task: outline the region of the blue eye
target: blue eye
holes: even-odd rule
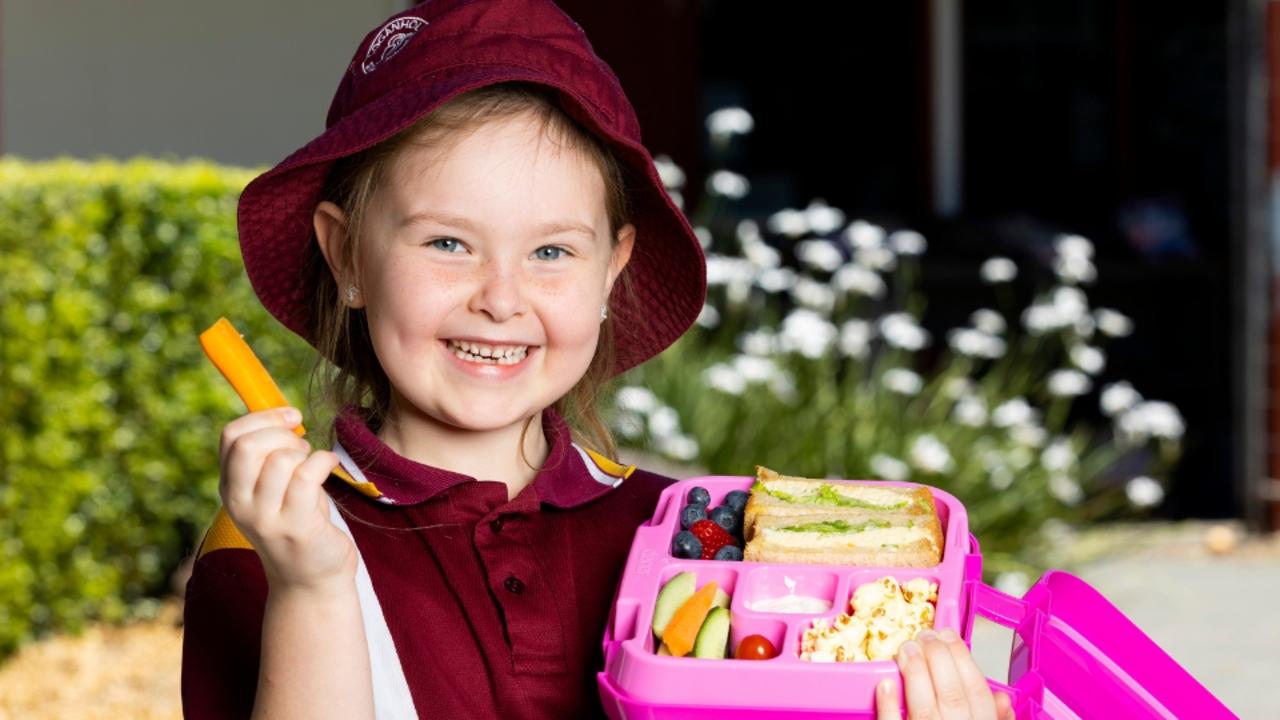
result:
[[[544,260],[557,260],[568,252],[565,248],[558,246],[543,246],[535,251],[534,255],[537,259]]]
[[[457,252],[462,248],[460,241],[454,238],[449,238],[439,238],[432,240],[428,243],[428,247],[435,247],[449,253]]]

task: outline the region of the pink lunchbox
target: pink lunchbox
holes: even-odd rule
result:
[[[1014,630],[1008,684],[989,680],[990,685],[1011,695],[1019,719],[1124,718],[1235,718],[1233,714],[1099,593],[1074,575],[1050,570],[1020,599],[981,583],[982,557],[976,540],[969,532],[965,508],[953,495],[931,487],[944,535],[942,562],[933,568],[872,568],[680,559],[670,553],[680,508],[689,489],[698,485],[710,491],[712,508],[731,490],[751,488],[752,477],[706,476],[674,483],[661,494],[653,519],[636,532],[603,641],[605,666],[597,678],[605,712],[615,720],[705,720],[709,718],[808,720],[874,718],[874,689],[887,676],[902,682],[894,662],[819,663],[800,659],[800,638],[816,617],[830,620],[847,610],[855,588],[889,575],[901,582],[924,577],[939,584],[934,627],[953,629],[969,642],[975,615],[984,617]],[[663,583],[684,570],[696,572],[698,586],[712,579],[731,596],[730,650],[746,635],[763,634],[779,651],[771,660],[718,660],[657,655],[651,626],[656,596]],[[803,614],[753,611],[748,606],[757,600],[791,593],[830,601],[827,612]]]

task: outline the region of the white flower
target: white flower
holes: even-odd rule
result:
[[[775,354],[779,349],[778,337],[771,331],[767,329],[743,332],[737,339],[739,348],[742,352],[752,356],[766,357]]]
[[[684,199],[681,192],[674,190],[668,190],[667,193],[676,207],[682,210],[684,209]]]
[[[655,438],[666,438],[676,435],[680,430],[679,417],[673,408],[664,405],[653,410],[649,416],[649,431]]]
[[[1074,326],[1075,332],[1083,338],[1088,339],[1092,337],[1096,328],[1096,324],[1092,315],[1084,314],[1076,320]]]
[[[1040,335],[1064,327],[1056,308],[1050,304],[1035,303],[1027,307],[1022,314],[1022,324],[1032,335]]]
[[[987,408],[985,402],[976,396],[967,395],[960,398],[956,403],[953,409],[955,420],[961,424],[972,427],[981,427],[987,422]]]
[[[1008,488],[1012,485],[1014,478],[1013,471],[1007,466],[1002,464],[988,469],[988,481],[992,488],[996,490],[1004,490]]]
[[[892,271],[896,266],[896,255],[886,247],[860,247],[854,250],[854,259],[857,264],[872,270],[883,272]]]
[[[948,334],[948,342],[955,351],[966,356],[993,359],[1003,356],[1006,351],[1006,344],[1003,339],[974,328],[959,328],[951,330]]]
[[[686,435],[680,434],[667,437],[659,437],[657,445],[660,452],[671,458],[682,461],[692,461],[698,456],[699,448],[695,439]]]
[[[917,373],[903,368],[892,368],[885,371],[881,377],[882,384],[891,391],[902,395],[913,396],[919,393],[923,386],[923,380]]]
[[[772,359],[749,355],[738,355],[733,358],[732,364],[735,371],[749,383],[762,383],[771,380],[777,372],[777,367]]]
[[[841,326],[839,341],[840,352],[847,357],[862,359],[867,356],[873,331],[870,323],[859,319],[845,321]]]
[[[861,220],[855,220],[846,229],[844,234],[851,248],[856,249],[877,248],[883,246],[885,239],[885,232],[883,227]]]
[[[953,459],[947,447],[931,434],[926,434],[918,437],[913,444],[910,451],[912,462],[922,471],[932,474],[938,474],[950,471],[954,465]]]
[[[783,321],[781,332],[781,346],[786,351],[796,350],[802,355],[811,359],[821,358],[833,344],[838,334],[837,329],[830,321],[809,309],[799,308],[791,312]]]
[[[879,478],[885,480],[899,482],[907,480],[910,476],[910,467],[904,462],[888,455],[877,453],[870,458],[869,463],[872,472]]]
[[[781,256],[777,250],[761,240],[750,240],[742,238],[741,246],[743,255],[754,268],[761,269],[775,268],[781,266]]]
[[[798,278],[797,273],[790,267],[772,267],[763,269],[756,278],[756,284],[765,291],[771,294],[791,291],[795,286]]]
[[[995,584],[996,588],[1002,592],[1016,597],[1020,597],[1026,593],[1030,586],[1030,581],[1026,574],[1020,571],[1011,571],[1001,573],[996,577]]]
[[[1063,474],[1056,474],[1049,477],[1048,488],[1051,495],[1066,505],[1076,506],[1083,500],[1084,494],[1078,482],[1070,476]]]
[[[713,306],[709,304],[705,304],[695,322],[700,326],[709,329],[717,327],[720,322],[720,315],[717,309]]]
[[[1040,447],[1046,441],[1047,433],[1043,428],[1033,424],[1020,424],[1009,428],[1010,437],[1018,444],[1028,447]]]
[[[702,226],[698,226],[693,228],[695,235],[699,241],[701,247],[705,250],[710,248],[713,240],[713,236],[711,232],[708,228]]]
[[[1060,256],[1075,257],[1090,259],[1094,256],[1094,246],[1090,241],[1082,236],[1074,234],[1064,234],[1056,237],[1054,244],[1056,253]]]
[[[653,393],[647,388],[635,386],[625,386],[618,390],[615,397],[616,404],[619,408],[646,415],[653,412],[661,404]]]
[[[1158,481],[1146,476],[1138,476],[1128,481],[1125,488],[1126,496],[1133,505],[1140,508],[1149,508],[1160,504],[1164,497],[1164,491],[1162,486]]]
[[[823,199],[819,198],[812,201],[804,211],[809,228],[816,234],[823,235],[833,232],[845,223],[845,214],[840,210],[830,206]]]
[[[1033,304],[1025,310],[1022,319],[1025,327],[1033,334],[1041,334],[1075,325],[1088,316],[1087,299],[1082,291],[1073,287],[1062,286],[1055,289],[1050,302]]]
[[[979,271],[982,281],[988,284],[994,284],[1012,282],[1017,276],[1017,267],[1013,261],[1004,257],[992,257],[983,263]]]
[[[753,118],[748,111],[740,107],[731,107],[719,108],[709,114],[706,120],[706,126],[713,139],[720,140],[728,139],[734,135],[743,135],[748,134],[753,130],[754,124]]]
[[[848,264],[841,267],[832,278],[832,282],[836,287],[845,292],[853,292],[867,297],[880,298],[885,294],[886,286],[883,280],[877,273],[857,264]]]
[[[785,371],[780,371],[775,373],[769,384],[771,391],[781,400],[787,403],[793,403],[797,398],[795,383],[794,379],[790,373]]]
[[[1100,396],[1100,407],[1105,415],[1112,417],[1128,410],[1142,401],[1142,397],[1127,380],[1106,385]]]
[[[830,313],[834,306],[835,300],[835,292],[828,284],[816,281],[811,278],[801,276],[796,281],[790,292],[793,299],[800,305],[816,310],[825,314]]]
[[[975,388],[974,384],[968,377],[954,377],[947,380],[942,387],[942,392],[944,396],[950,399],[958,399],[968,395],[973,395]]]
[[[1110,308],[1098,308],[1093,315],[1099,330],[1105,335],[1112,337],[1123,337],[1129,335],[1133,330],[1133,322],[1123,314]]]
[[[900,312],[886,315],[879,320],[878,326],[880,335],[892,346],[909,351],[918,351],[929,344],[929,333],[919,326],[911,315]]]
[[[795,250],[797,258],[806,265],[825,272],[833,272],[844,264],[844,257],[838,248],[832,243],[826,240],[806,240],[797,244]]]
[[[1075,365],[1088,374],[1096,376],[1105,368],[1105,354],[1098,348],[1082,344],[1073,346],[1069,352],[1070,359]]]
[[[1096,280],[1097,275],[1095,267],[1089,258],[1076,255],[1060,255],[1053,260],[1054,272],[1061,281],[1070,284],[1090,284]]]
[[[708,192],[732,199],[739,199],[746,196],[750,189],[750,184],[746,177],[728,170],[718,170],[709,177],[706,185]]]
[[[741,395],[746,386],[746,379],[733,368],[723,363],[717,363],[707,368],[704,372],[704,381],[709,387],[731,395]]]
[[[1084,292],[1074,287],[1057,287],[1053,294],[1053,305],[1061,318],[1064,325],[1073,324],[1088,313],[1087,297]]]
[[[763,237],[756,222],[750,219],[744,219],[738,223],[735,230],[736,236],[740,243],[747,243],[759,241],[763,243]]]
[[[1025,400],[1019,397],[1015,397],[996,407],[992,414],[992,421],[995,426],[1005,428],[1027,424],[1036,421],[1036,413]]]
[[[1077,458],[1068,438],[1058,437],[1041,453],[1041,464],[1048,470],[1055,473],[1065,471],[1071,468]]]
[[[625,411],[618,414],[614,421],[613,426],[624,438],[631,439],[639,438],[643,433],[645,424],[642,416],[634,412],[629,411]]]
[[[807,215],[802,211],[788,208],[776,212],[768,218],[767,224],[770,231],[778,234],[782,234],[792,237],[798,237],[810,232]]]
[[[923,235],[918,232],[910,230],[898,230],[890,234],[887,239],[889,246],[895,253],[905,256],[918,256],[923,254],[927,247],[927,243]]]
[[[686,177],[684,172],[670,157],[665,154],[658,154],[654,159],[654,163],[664,187],[670,190],[675,190],[683,187],[686,181]]]
[[[991,335],[999,335],[1005,332],[1007,328],[1003,315],[996,311],[988,308],[984,308],[975,311],[971,314],[970,319],[971,324],[977,329]]]
[[[1063,397],[1079,396],[1089,391],[1093,385],[1086,374],[1074,369],[1061,369],[1053,371],[1049,376],[1047,382],[1048,391],[1054,396]]]
[[[755,272],[750,262],[745,259],[714,254],[710,254],[706,259],[707,275],[707,282],[709,286],[725,285],[744,282],[750,282]]]
[[[1155,401],[1144,401],[1123,414],[1116,422],[1123,435],[1138,440],[1153,437],[1177,440],[1181,438],[1185,431],[1184,421],[1176,408],[1167,402]]]

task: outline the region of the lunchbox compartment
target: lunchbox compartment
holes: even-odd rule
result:
[[[839,605],[837,594],[841,578],[838,572],[820,566],[782,565],[763,565],[755,563],[745,563],[740,600],[737,606],[745,612],[764,614],[793,616],[798,614],[813,615],[826,613]],[[827,603],[827,608],[823,611],[802,613],[757,609],[751,606],[760,601],[789,596],[817,598]]]
[[[736,663],[767,662],[774,662],[786,657],[789,632],[787,622],[769,617],[733,612],[731,616],[731,623],[729,649],[729,657],[725,659]],[[744,638],[758,634],[768,639],[778,653],[772,658],[760,661],[734,659],[738,646]]]

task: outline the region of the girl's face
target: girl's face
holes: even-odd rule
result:
[[[411,144],[395,162],[388,182],[374,199],[360,251],[357,307],[364,306],[375,352],[392,386],[393,414],[418,413],[459,428],[483,431],[507,427],[537,413],[566,394],[588,369],[598,343],[601,307],[630,255],[635,229],[629,225],[620,230],[616,249],[611,245],[603,178],[589,158],[544,137],[530,117],[490,122],[450,143],[430,148]]]

